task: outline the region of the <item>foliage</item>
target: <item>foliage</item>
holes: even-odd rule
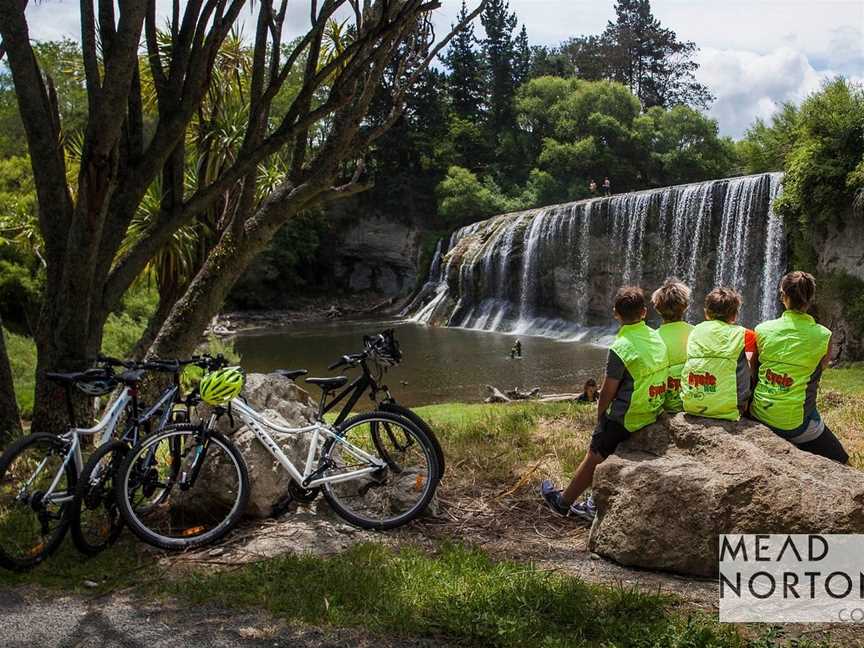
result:
[[[301,290],[309,283],[315,284],[320,277],[318,270],[314,265],[321,243],[327,240],[328,225],[317,211],[301,215],[280,229],[274,237],[272,245],[255,259],[233,289],[226,304],[230,310],[290,308],[292,295]]]
[[[44,76],[51,79],[58,99],[58,108],[63,121],[65,137],[71,137],[82,132],[86,122],[87,112],[87,100],[83,80],[83,63],[80,46],[75,40],[65,38],[61,40],[41,42],[34,44],[34,52]],[[23,156],[27,154],[25,131],[18,112],[18,104],[10,71],[7,66],[0,66],[0,158]]]
[[[788,129],[786,120],[775,124],[773,139],[792,143],[784,157],[786,174],[782,193],[777,201],[775,209],[791,222],[797,222],[806,233],[814,226],[827,223],[841,223],[850,211],[856,192],[864,187],[864,174],[860,171],[864,153],[864,88],[841,78],[825,83],[823,88],[809,97],[802,103],[791,131],[795,135],[784,135]],[[778,145],[775,155],[779,155],[782,150]]]
[[[478,220],[496,214],[509,211],[511,207],[519,208],[505,197],[492,178],[488,177],[483,181],[479,180],[476,175],[467,169],[457,166],[451,166],[448,171],[447,176],[438,186],[437,193],[439,200],[439,213],[446,225],[455,226]]]
[[[520,123],[539,144],[538,168],[550,176],[544,179],[543,199],[560,201],[589,196],[588,185],[591,178],[599,182],[606,176],[612,178],[616,192],[695,181],[727,175],[735,161],[732,142],[719,137],[717,123],[685,105],[667,109],[655,107],[641,114],[639,101],[624,85],[608,81],[587,81],[554,77],[539,77],[520,87],[516,103]],[[557,192],[549,182],[550,178],[557,183]]]
[[[695,80],[694,72],[699,68],[693,58],[698,50],[693,42],[679,41],[674,31],[662,26],[652,13],[649,0],[620,0],[615,4],[616,20],[609,22],[603,34],[572,39],[560,48],[568,56],[576,74],[581,78],[592,80],[609,79],[625,84],[637,97],[645,109],[655,106],[691,105],[705,108],[714,100],[707,88]]]
[[[753,125],[748,129],[743,139],[737,143],[737,154],[744,169],[748,173],[759,173],[782,170],[785,166],[786,157],[795,145],[796,136],[795,132],[799,113],[798,107],[791,103],[786,103],[772,116],[770,126],[762,118],[757,118]]]

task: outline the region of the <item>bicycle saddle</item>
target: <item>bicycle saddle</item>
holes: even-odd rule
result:
[[[134,385],[141,381],[146,371],[142,369],[137,369],[135,370],[128,370],[116,376],[117,380],[129,386]]]
[[[304,379],[306,383],[317,385],[325,390],[337,389],[347,384],[349,379],[345,376],[335,376],[337,377],[322,378],[312,377]]]
[[[283,377],[291,380],[295,380],[299,377],[307,374],[309,372],[304,369],[289,370],[285,369],[279,369],[272,372]]]

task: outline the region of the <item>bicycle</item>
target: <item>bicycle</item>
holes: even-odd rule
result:
[[[306,378],[306,382],[322,388],[317,419],[312,425],[290,428],[266,419],[239,397],[240,389],[225,390],[219,371],[207,375],[199,387],[199,398],[214,408],[206,423],[173,425],[141,442],[126,457],[118,475],[117,504],[130,530],[145,542],[162,549],[177,550],[203,546],[220,540],[238,524],[249,498],[249,480],[245,462],[233,442],[215,429],[220,417],[237,415],[302,492],[321,492],[335,512],[350,523],[361,528],[384,530],[407,524],[429,505],[440,478],[435,447],[424,432],[404,418],[389,412],[370,412],[349,418],[336,425],[324,421],[325,404],[330,394],[349,383],[345,375],[331,378]],[[301,471],[285,454],[277,442],[278,437],[301,434],[309,436],[308,450]],[[136,502],[134,494],[146,488],[166,490],[169,494],[158,507]],[[412,441],[386,447],[387,438],[374,439],[372,429],[384,423],[399,431],[398,438]],[[176,474],[159,469],[153,459],[175,451],[183,463]],[[223,369],[225,379],[235,381],[240,368]],[[280,372],[287,379],[295,379],[306,372],[300,370]]]
[[[178,372],[179,361],[137,363],[101,356],[96,361],[102,365],[82,372],[45,374],[49,379],[64,386],[70,428],[64,434],[33,433],[12,444],[0,458],[0,566],[17,571],[27,571],[43,561],[57,549],[69,530],[78,549],[86,555],[95,555],[114,542],[122,531],[122,521],[114,505],[113,478],[120,454],[140,440],[142,430],[148,434],[153,420],[158,418],[158,429],[164,428],[180,393],[177,381],[160,394],[152,407],[144,408],[138,400],[138,386],[146,371]],[[91,428],[75,428],[75,414],[71,396],[73,385],[91,397],[107,395],[120,386],[122,391],[108,406],[100,420]],[[94,436],[96,449],[85,464],[81,439]],[[118,440],[111,441],[125,413],[126,424]],[[116,375],[113,367],[122,367],[126,370]]]

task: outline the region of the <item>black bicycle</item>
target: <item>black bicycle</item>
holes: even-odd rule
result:
[[[328,413],[345,401],[334,423],[337,427],[352,413],[354,406],[368,390],[370,400],[375,404],[375,411],[386,412],[404,418],[420,429],[434,447],[439,470],[439,481],[445,474],[445,457],[437,437],[426,421],[409,408],[399,404],[383,380],[388,370],[399,365],[403,358],[400,346],[393,329],[388,329],[378,334],[363,337],[364,351],[345,355],[328,367],[331,372],[343,368],[360,369],[361,374],[343,390],[323,405],[323,412]],[[382,442],[382,434],[387,434],[389,443],[396,447],[400,447],[409,440],[400,441],[389,427],[384,425],[373,430],[373,439],[380,451],[386,444]],[[306,374],[306,370],[280,371],[282,375],[295,379]]]

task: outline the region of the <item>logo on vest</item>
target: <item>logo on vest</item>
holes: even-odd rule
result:
[[[781,391],[787,391],[794,384],[794,379],[787,374],[778,374],[766,368],[765,380],[770,384],[768,385],[775,387]]]
[[[688,376],[688,386],[692,388],[701,388],[702,391],[709,393],[715,393],[717,388],[717,381],[716,376],[708,372],[702,374],[690,373]]]
[[[666,392],[667,388],[666,384],[662,384],[658,385],[649,385],[649,399],[653,399],[663,395]]]

